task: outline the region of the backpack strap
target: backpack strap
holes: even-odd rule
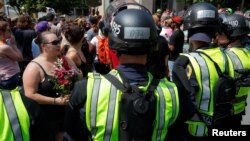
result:
[[[103,75],[106,79],[112,83],[116,88],[123,91],[124,92],[126,92],[140,94],[141,90],[136,86],[134,85],[130,85],[128,80],[127,79],[121,71],[118,71],[123,81],[123,83],[115,76],[112,74],[111,74],[112,72],[105,75]],[[129,140],[129,134],[127,130],[128,126],[127,120],[128,122],[127,113],[123,111],[120,111],[120,117],[122,120],[119,127],[120,129],[120,138],[119,136],[120,141],[125,141]],[[144,99],[150,98],[150,97],[153,92],[157,87],[160,80],[158,79],[153,79],[150,83],[147,91],[144,96],[146,98]]]
[[[127,89],[125,85],[126,84],[123,84],[120,80],[119,81],[117,77],[110,73],[109,73],[105,75],[102,75],[109,81],[118,89],[124,92],[128,90]],[[120,138],[119,136],[120,141],[125,141],[129,140],[129,138],[128,134],[125,129],[126,129],[128,124],[125,122],[120,122],[119,128],[120,130],[119,129],[120,133]],[[128,120],[126,115],[127,114],[121,111],[120,113],[120,117],[125,121],[129,121]]]
[[[109,73],[105,75],[102,75],[108,80],[118,89],[123,91],[126,90],[126,86],[125,88],[124,84],[122,84],[120,80],[119,80],[113,75]]]
[[[113,75],[109,73],[103,76],[108,80],[118,89],[124,91],[132,91],[138,94],[142,91],[138,88],[138,87],[134,85],[130,85],[129,81],[122,72],[118,70],[118,72],[120,75],[124,83],[124,84],[120,81]],[[150,83],[146,94],[145,95],[146,98],[148,98],[151,93],[157,88],[158,84],[161,81],[158,79],[153,79]]]

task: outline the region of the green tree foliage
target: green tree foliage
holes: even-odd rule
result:
[[[32,13],[36,13],[42,11],[46,12],[45,11],[47,6],[48,7],[54,8],[57,13],[60,13],[69,14],[72,8],[73,9],[74,7],[83,8],[87,6],[83,4],[83,0],[9,0],[9,4],[17,8],[19,12],[25,12],[30,14]]]

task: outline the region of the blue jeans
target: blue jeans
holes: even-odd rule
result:
[[[12,76],[12,77],[7,80],[1,80],[0,83],[0,89],[6,89],[10,90],[15,89],[18,85],[19,87],[20,81],[20,77],[19,73],[16,74]]]
[[[174,65],[174,61],[168,61],[169,75],[170,81],[172,81],[172,73]]]

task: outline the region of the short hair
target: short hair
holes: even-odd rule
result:
[[[18,17],[17,24],[17,28],[23,29],[28,28],[32,28],[32,20],[30,16],[28,15],[21,15]]]

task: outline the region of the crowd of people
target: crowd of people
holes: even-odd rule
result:
[[[234,126],[241,125],[242,116],[245,115],[246,100],[250,90],[250,11],[233,13],[230,9],[217,8],[212,4],[204,2],[194,3],[176,14],[168,8],[163,12],[159,9],[152,15],[146,7],[136,3],[121,3],[113,2],[106,11],[106,15],[102,16],[97,12],[87,17],[78,17],[74,19],[69,18],[64,15],[58,17],[57,23],[55,14],[49,13],[34,23],[29,15],[19,15],[16,24],[2,19],[0,23],[0,120],[0,140],[50,141],[107,140],[117,141],[142,140],[162,141],[166,140],[191,141],[208,141],[209,131],[214,125],[227,126]],[[234,84],[235,90],[233,97],[230,101],[223,104],[216,103],[220,97],[217,93],[216,86],[221,74],[226,74],[235,80]]]

